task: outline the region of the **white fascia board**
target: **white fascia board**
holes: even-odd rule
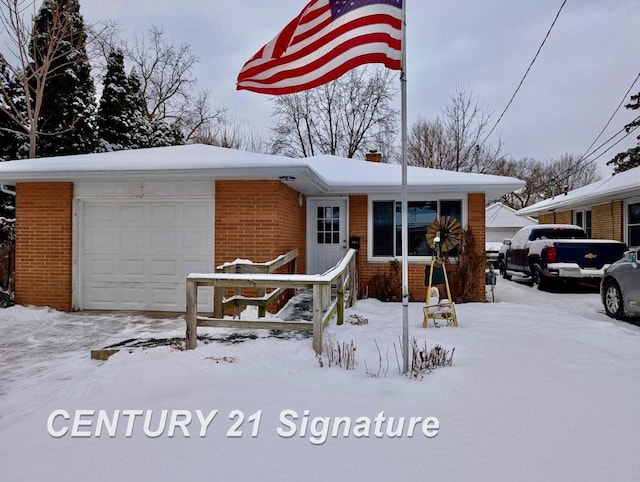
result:
[[[473,193],[485,193],[487,197],[493,199],[522,188],[525,183],[485,184],[444,184],[418,185],[411,184],[407,185],[407,192],[412,193],[458,193],[462,194]],[[329,187],[327,193],[330,194],[379,194],[398,193],[401,188],[401,184],[388,185],[390,184],[360,184],[358,185],[344,185]]]
[[[566,200],[558,199],[557,202],[547,204],[536,208],[536,205],[521,209],[516,213],[520,216],[525,216],[538,215],[542,214],[589,207],[600,205],[615,201],[621,201],[640,195],[640,187],[631,187],[619,191],[576,198]]]

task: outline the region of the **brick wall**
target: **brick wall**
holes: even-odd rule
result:
[[[538,217],[538,224],[574,224],[573,217],[573,211],[571,210],[553,213],[549,213],[543,214]]]
[[[16,187],[16,302],[20,304],[31,304],[39,306],[48,306],[55,309],[67,311],[71,309],[72,277],[72,221],[73,183],[18,183]]]
[[[624,206],[622,201],[616,201],[605,204],[591,207],[592,217],[592,237],[596,239],[611,239],[620,241],[624,241],[623,228],[623,214]]]
[[[545,213],[547,214],[543,214],[539,215],[537,219],[539,224],[552,224],[554,223],[553,218],[553,214],[551,213]]]
[[[368,249],[367,236],[368,204],[368,195],[358,195],[350,196],[349,211],[349,236],[361,236],[361,247],[358,257],[358,266],[360,286],[360,295],[366,293],[369,280],[378,272],[388,272],[389,262],[369,262],[367,258]],[[476,250],[484,256],[485,246],[485,197],[483,193],[468,195],[468,226],[472,229],[475,240]],[[410,260],[408,270],[410,299],[417,301],[425,301],[426,289],[424,285],[425,273],[425,263],[412,263]],[[477,276],[478,282],[473,292],[473,301],[485,301],[484,267],[482,272],[478,271]],[[451,276],[455,275],[455,265],[447,268]]]
[[[475,253],[481,256],[485,256],[485,240],[486,236],[485,221],[485,193],[470,193],[468,196],[468,227],[474,237],[475,245]],[[485,279],[484,272],[485,266],[481,265],[473,277],[479,281],[473,285],[475,286],[472,292],[472,301],[485,301]]]
[[[296,261],[296,273],[304,273],[306,265],[306,206],[298,207],[298,192],[278,181],[216,181],[215,218],[215,266],[238,259],[248,259],[254,262],[267,262],[286,252],[298,248],[299,256]],[[287,297],[281,297],[274,306],[268,307],[272,310],[282,305]],[[248,296],[254,296],[256,292],[249,290],[243,292]]]
[[[623,230],[623,214],[624,206],[622,201],[616,201],[605,204],[591,207],[592,219],[592,238],[597,239],[612,239],[620,241],[624,241]],[[543,214],[538,217],[539,224],[551,224],[555,223],[562,224],[574,224],[572,209],[560,212]]]

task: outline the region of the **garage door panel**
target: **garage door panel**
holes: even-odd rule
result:
[[[144,206],[135,205],[131,204],[126,204],[121,207],[119,212],[120,214],[119,218],[122,225],[132,225],[137,226],[144,225],[146,220],[146,211]]]
[[[212,235],[208,233],[199,232],[194,230],[189,230],[182,233],[182,247],[186,250],[191,250],[204,248],[212,244]]]
[[[195,223],[200,222],[197,220],[207,219],[208,216],[212,216],[212,213],[209,213],[206,207],[204,206],[189,204],[183,206],[181,218],[182,220],[182,224],[187,226],[191,226]]]
[[[119,245],[117,233],[107,228],[93,227],[89,233],[85,236],[84,245],[84,249],[85,253],[90,254],[114,253],[119,251],[118,246]]]
[[[120,259],[119,264],[118,281],[143,281],[147,277],[148,271],[146,268],[146,264],[144,260],[134,259]]]
[[[145,234],[142,228],[125,231],[119,234],[119,242],[118,244],[119,252],[136,253],[143,253],[148,244],[145,239]]]
[[[160,205],[156,206],[151,206],[150,211],[151,221],[155,224],[158,222],[162,223],[163,220],[167,219],[171,219],[179,221],[180,217],[177,206],[173,205]]]
[[[112,205],[98,205],[94,204],[86,207],[85,210],[85,225],[100,225],[106,223],[112,224],[115,219],[116,214]]]
[[[109,258],[108,259],[97,257],[86,257],[84,262],[88,263],[87,268],[98,277],[102,277],[107,280],[110,280],[117,275],[117,273],[114,260]]]
[[[85,309],[171,311],[185,311],[186,275],[192,272],[211,272],[213,268],[213,201],[166,202],[134,201],[101,203],[92,201],[83,203],[83,221],[81,232],[82,305]],[[212,288],[205,288],[200,295],[199,311],[212,311]]]
[[[165,260],[161,261],[160,260],[151,261],[151,273],[154,279],[160,277],[164,278],[168,278],[174,280],[179,277],[176,261]]]

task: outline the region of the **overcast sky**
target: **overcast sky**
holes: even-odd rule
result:
[[[640,71],[640,7],[637,0],[569,0],[541,54],[517,97],[490,141],[502,139],[504,151],[511,156],[545,159],[567,153],[583,154],[607,121]],[[408,38],[407,44],[408,116],[410,124],[420,117],[434,118],[459,84],[479,97],[496,119],[503,110],[543,39],[563,0],[407,0]],[[232,115],[266,131],[272,123],[269,96],[234,90],[237,75],[244,62],[304,8],[307,0],[153,0],[81,0],[81,10],[87,23],[110,19],[119,23],[124,38],[142,33],[153,25],[160,26],[175,43],[188,43],[200,60],[197,74],[200,88],[211,90],[214,104],[225,106]],[[639,113],[622,108],[601,140],[606,140]],[[634,134],[604,157],[608,160],[613,154],[636,144]],[[639,81],[632,92],[640,91]]]

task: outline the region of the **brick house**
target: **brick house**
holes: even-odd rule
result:
[[[537,217],[539,223],[554,223],[575,224],[583,227],[589,236],[596,239],[611,239],[624,242],[631,247],[640,246],[640,166],[608,178],[540,202],[520,210],[517,214]]]
[[[0,164],[0,178],[4,184],[16,184],[16,302],[68,310],[131,310],[184,311],[185,276],[191,272],[210,272],[219,264],[240,258],[262,263],[296,247],[300,252],[296,270],[301,273],[321,273],[334,265],[344,255],[352,237],[361,240],[358,261],[360,286],[366,286],[371,276],[400,255],[398,233],[401,166],[328,156],[298,159],[252,153],[201,145],[180,146],[5,162]],[[456,217],[475,232],[477,250],[484,253],[485,201],[520,188],[524,184],[517,179],[410,167],[408,178],[410,239],[410,295],[417,300],[424,299],[424,268],[430,258],[424,244],[424,232],[430,220],[445,213]],[[479,273],[475,299],[484,300],[484,277]],[[210,309],[212,296],[199,296],[199,300],[207,300],[200,310]]]

